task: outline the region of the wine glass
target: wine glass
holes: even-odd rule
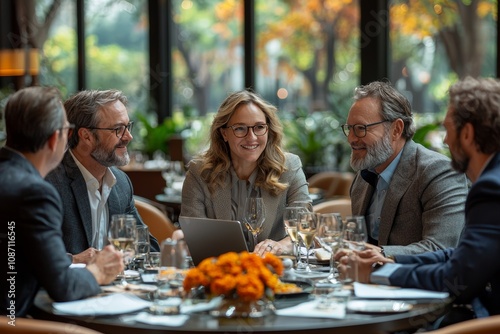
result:
[[[137,236],[136,231],[136,220],[133,215],[121,214],[116,214],[112,216],[108,236],[109,242],[118,250],[122,253],[125,266],[127,266],[133,258],[135,254],[135,244]],[[123,270],[122,273],[117,276],[121,278],[121,284],[126,285],[127,283],[125,279],[125,273]]]
[[[297,228],[298,221],[300,212],[304,212],[307,210],[303,207],[297,207],[293,206],[291,207],[286,207],[284,211],[283,218],[285,229],[290,238],[292,245],[293,255],[295,255],[297,264],[299,263],[300,259],[300,244],[298,239]]]
[[[312,212],[299,212],[299,221],[297,227],[297,232],[300,237],[306,248],[306,266],[305,271],[308,273],[312,272],[309,263],[309,250],[314,243],[314,237],[317,231],[317,227],[318,223],[317,214]]]
[[[313,206],[311,201],[303,200],[296,200],[298,201],[293,201],[287,206],[294,207],[301,207],[305,210],[309,212],[313,212]],[[305,270],[306,268],[306,264],[302,261],[301,256],[300,245],[301,241],[299,237],[299,239],[297,242],[297,252],[298,260],[296,265],[296,269],[299,270]]]
[[[144,263],[146,262],[149,256],[150,250],[150,238],[149,229],[147,225],[141,225],[136,227],[137,231],[136,246],[136,259],[143,259]]]
[[[307,201],[305,200],[303,201],[292,201],[289,205],[289,206],[296,207],[302,207],[306,209],[307,211],[312,212],[313,212],[313,206],[311,201]]]
[[[351,250],[358,251],[363,251],[365,247],[368,237],[366,224],[364,216],[346,216],[346,220],[344,225],[343,240],[343,246]],[[349,283],[358,280],[358,276],[357,265],[353,262],[356,255],[352,252],[347,254],[349,258],[347,268],[342,279],[343,283]]]
[[[331,253],[330,262],[330,271],[328,277],[323,281],[336,284],[340,282],[337,279],[337,271],[334,262],[334,255],[340,247],[343,230],[343,222],[339,213],[324,213],[319,216],[318,232],[317,230],[316,239],[322,247]]]
[[[248,197],[245,204],[244,217],[245,225],[251,233],[253,237],[253,245],[254,249],[257,244],[258,239],[257,238],[258,234],[262,231],[262,227],[265,220],[265,209],[263,199],[259,197]]]

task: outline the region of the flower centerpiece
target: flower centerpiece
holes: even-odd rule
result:
[[[231,310],[231,314],[228,314],[223,311],[219,312],[220,315],[227,316],[259,316],[263,313],[259,308],[257,302],[273,295],[275,290],[280,284],[279,276],[283,273],[283,265],[280,259],[274,255],[269,253],[262,257],[253,253],[245,252],[238,253],[230,252],[221,255],[217,258],[214,257],[205,259],[196,267],[191,269],[187,272],[183,282],[184,291],[190,291],[192,288],[205,287],[205,293],[209,296],[216,296],[223,295],[225,299],[223,306],[226,310]]]

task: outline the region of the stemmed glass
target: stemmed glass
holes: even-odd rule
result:
[[[297,231],[300,237],[306,248],[306,266],[305,271],[308,273],[312,272],[309,263],[309,250],[314,243],[314,238],[317,231],[317,227],[318,223],[317,214],[312,212],[299,212],[299,219]]]
[[[368,237],[366,224],[364,216],[347,216],[344,227],[343,238],[343,242],[344,246],[351,250],[360,251],[364,250]],[[355,254],[349,253],[348,255],[349,259],[349,263],[343,279],[342,278],[343,283],[349,283],[353,281],[358,279],[357,265],[351,261]]]
[[[308,212],[313,212],[313,206],[311,201],[308,201],[305,200],[301,201],[293,201],[287,206],[294,207],[301,207]],[[303,261],[301,257],[301,253],[300,249],[301,249],[300,245],[301,241],[299,237],[299,239],[297,242],[297,253],[298,258],[296,266],[297,271],[298,270],[304,270],[306,269],[306,265]]]
[[[292,245],[293,255],[295,255],[297,264],[299,263],[300,259],[300,244],[299,244],[297,227],[299,218],[299,212],[306,212],[306,209],[303,207],[297,207],[293,206],[291,207],[286,207],[284,211],[283,218],[285,229],[290,238]]]
[[[263,199],[258,197],[249,197],[246,201],[244,213],[244,221],[247,228],[251,233],[253,237],[253,247],[257,246],[258,238],[257,240],[258,234],[262,231],[262,227],[265,220],[265,209]]]
[[[127,266],[134,257],[136,245],[135,244],[137,236],[136,231],[136,220],[133,215],[119,214],[112,215],[112,217],[108,234],[108,239],[113,246],[122,253],[125,266]],[[117,276],[121,278],[121,285],[127,285],[125,273],[123,270],[122,273]]]
[[[322,247],[331,253],[330,262],[330,272],[327,278],[323,281],[326,283],[331,283],[336,284],[340,282],[337,279],[338,273],[334,264],[334,255],[337,251],[340,248],[343,230],[343,224],[341,216],[339,213],[324,213],[320,214],[319,221],[318,230],[316,235],[316,239]]]

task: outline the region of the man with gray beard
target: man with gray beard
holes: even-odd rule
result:
[[[464,225],[464,206],[468,189],[466,175],[453,171],[447,157],[424,147],[412,140],[415,131],[410,102],[387,82],[373,82],[355,89],[354,102],[349,111],[347,124],[341,125],[351,147],[351,166],[357,173],[350,190],[353,215],[362,215],[366,218],[370,247],[388,257],[404,254],[414,254],[457,246]]]
[[[115,90],[89,90],[79,92],[68,99],[64,104],[69,122],[74,124],[75,128],[69,134],[68,149],[60,165],[45,177],[57,190],[62,197],[64,210],[63,238],[67,251],[71,256],[74,263],[88,263],[107,243],[107,232],[110,219],[115,214],[130,214],[135,216],[138,225],[144,224],[135,207],[131,181],[125,173],[116,167],[127,165],[130,161],[127,146],[133,138],[131,132],[133,123],[129,119],[126,107],[127,99],[122,92]],[[156,239],[150,235],[151,250],[159,251],[159,246]]]

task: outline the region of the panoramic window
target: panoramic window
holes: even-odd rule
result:
[[[497,1],[487,0],[453,0],[437,1],[393,0],[390,5],[391,39],[391,81],[408,96],[415,111],[423,113],[444,113],[447,105],[447,90],[453,82],[468,75],[473,76],[496,76],[496,25]]]
[[[173,40],[174,108],[181,110],[187,115],[197,115],[202,116],[216,111],[223,99],[231,92],[244,89],[243,64],[244,51],[242,42],[243,38],[243,1],[211,0],[200,1],[190,0],[172,0],[174,29],[173,34]]]

